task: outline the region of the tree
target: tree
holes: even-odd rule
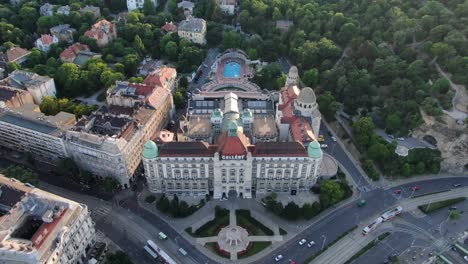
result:
[[[340,105],[335,99],[333,95],[332,95],[330,91],[326,91],[325,93],[319,96],[318,100],[319,108],[320,112],[324,115],[327,120],[334,120],[336,111],[339,109]]]
[[[376,169],[372,160],[368,159],[362,163],[362,166],[364,170],[371,180],[375,181],[379,180],[380,176],[379,172]]]
[[[145,52],[145,47],[139,35],[135,35],[134,42],[134,47],[137,52],[141,55],[143,55]],[[151,2],[151,0],[145,0],[145,4],[147,1]]]
[[[1,173],[10,178],[14,178],[24,183],[29,183],[35,185],[37,185],[39,182],[38,176],[31,169],[18,165],[12,165],[6,168],[7,169],[0,170]]]
[[[313,218],[315,216],[320,212],[320,205],[318,205],[318,208],[312,204],[306,203],[302,206],[302,215],[305,219],[309,220]],[[319,204],[316,202],[315,202],[315,203]]]
[[[105,177],[103,180],[102,185],[103,189],[108,192],[114,192],[118,189],[119,189],[120,184],[116,179],[109,177]]]
[[[144,0],[143,11],[145,16],[156,15],[156,7],[153,1],[151,0]]]
[[[183,108],[184,100],[184,95],[181,91],[177,91],[174,95],[173,97],[174,103],[177,109],[181,109]]]
[[[122,63],[125,67],[125,71],[128,77],[136,74],[138,66],[139,66],[140,60],[139,56],[136,54],[128,54],[130,55],[126,55],[123,60]]]
[[[223,38],[222,45],[223,49],[240,48],[242,43],[242,38],[240,34],[234,31],[228,31],[223,33]]]
[[[43,113],[46,115],[55,115],[60,112],[60,107],[56,98],[51,96],[44,96],[39,106],[42,113]]]
[[[299,207],[296,203],[292,202],[289,202],[284,208],[283,212],[283,216],[287,219],[292,220],[297,220],[300,216],[301,211]]]
[[[411,169],[411,165],[407,163],[405,163],[402,167],[401,172],[402,176],[407,177],[409,177],[410,176],[412,172]]]
[[[312,68],[312,69],[305,71],[302,79],[305,85],[310,87],[314,87],[318,84],[319,80],[319,73],[317,69],[316,68]]]
[[[73,97],[79,94],[81,69],[75,64],[71,63],[64,63],[57,69],[56,74],[54,78],[58,88],[59,92],[63,95]]]
[[[168,198],[163,194],[157,202],[156,205],[157,209],[161,211],[162,212],[167,212],[169,210],[170,206],[170,202]]]
[[[386,119],[385,118],[386,129],[391,133],[392,133],[399,130],[398,129],[401,127],[401,119],[399,115],[395,113],[391,113],[393,114],[388,115]]]
[[[7,73],[10,73],[16,70],[22,69],[21,68],[21,66],[16,62],[11,62],[7,63],[6,69]]]
[[[372,119],[369,117],[362,117],[356,121],[353,125],[353,131],[355,135],[356,140],[359,145],[364,147],[368,147],[370,143],[371,137],[374,133],[374,125]]]
[[[344,192],[341,188],[340,184],[338,182],[331,180],[324,180],[320,185],[320,202],[322,206],[322,208],[327,208],[332,205],[342,200],[344,196]]]
[[[133,264],[133,263],[128,255],[122,251],[118,251],[114,253],[107,253],[106,258],[105,264]]]
[[[168,56],[169,59],[173,61],[176,61],[178,56],[178,50],[177,43],[173,41],[169,41],[164,47],[164,52],[166,56]]]
[[[389,155],[389,152],[387,148],[384,144],[380,143],[376,143],[371,146],[370,146],[368,150],[368,154],[369,158],[376,161],[381,162],[385,161]]]

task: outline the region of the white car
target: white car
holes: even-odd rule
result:
[[[307,245],[307,247],[311,248],[312,247],[316,244],[315,243],[314,241],[310,241]]]
[[[464,260],[468,262],[468,256],[464,256]]]
[[[323,148],[328,148],[328,145],[326,144],[321,144],[320,147]]]
[[[280,253],[280,255],[278,255],[275,257],[275,261],[278,262],[283,259],[283,257]]]
[[[398,137],[397,139],[400,141],[404,141],[406,139],[403,137]]]
[[[331,137],[332,141],[336,142],[337,141],[336,137],[333,136]]]
[[[304,245],[307,241],[307,240],[303,238],[303,239],[300,240],[299,243],[300,246]]]

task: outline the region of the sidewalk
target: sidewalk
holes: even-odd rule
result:
[[[381,234],[386,232],[392,227],[391,223],[385,223],[378,229],[364,237],[361,233],[366,224],[358,226],[358,228],[343,238],[338,241],[328,249],[313,260],[311,263],[327,263],[340,264],[344,263],[369,243],[375,239]]]

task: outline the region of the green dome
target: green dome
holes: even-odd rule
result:
[[[318,142],[317,141],[313,141],[309,143],[307,151],[310,158],[318,159],[322,157],[322,151]]]
[[[153,159],[157,157],[158,155],[158,148],[156,144],[153,141],[149,140],[145,143],[143,153],[143,158],[149,159]]]

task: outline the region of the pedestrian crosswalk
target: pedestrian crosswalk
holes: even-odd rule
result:
[[[112,209],[110,205],[107,205],[103,204],[105,205],[100,205],[97,207],[92,209],[91,212],[91,217],[95,222],[104,221],[102,222],[107,222],[110,220],[108,216]]]

